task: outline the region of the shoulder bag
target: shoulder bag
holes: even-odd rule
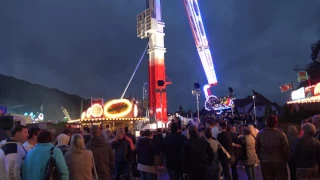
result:
[[[44,176],[44,180],[54,180],[61,179],[60,175],[57,170],[56,166],[56,162],[54,158],[53,159],[53,154],[54,148],[53,146],[50,150],[50,157],[48,161]]]

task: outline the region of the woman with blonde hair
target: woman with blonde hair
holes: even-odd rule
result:
[[[255,165],[259,163],[259,161],[258,157],[256,153],[255,145],[256,141],[256,137],[254,137],[253,132],[249,127],[244,127],[242,130],[243,136],[242,143],[242,153],[240,158],[242,162],[245,167],[248,180],[256,180]]]
[[[84,140],[82,136],[78,134],[74,134],[71,139],[70,148],[70,149],[65,155],[66,164],[67,164],[69,171],[69,179],[72,180],[92,180],[94,176],[93,173],[95,168],[94,167],[93,156],[92,151],[86,149],[84,144]]]

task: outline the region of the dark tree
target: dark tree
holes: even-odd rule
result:
[[[313,62],[309,63],[306,67],[311,81],[311,84],[315,84],[319,82],[320,82],[320,48],[320,39],[319,41],[311,46],[311,53],[310,57],[312,61]]]
[[[311,45],[311,53],[310,58],[311,58],[313,62],[315,62],[319,63],[320,59],[320,40],[315,43],[316,44]]]

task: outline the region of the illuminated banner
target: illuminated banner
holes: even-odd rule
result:
[[[302,99],[306,97],[305,94],[305,88],[303,87],[299,89],[292,92],[291,95],[291,99],[293,100]]]

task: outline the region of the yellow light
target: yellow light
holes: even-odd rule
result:
[[[138,106],[136,105],[134,105],[134,110],[133,111],[134,117],[137,117],[138,115]]]
[[[78,120],[70,120],[66,122],[68,123],[75,123],[80,122],[80,119],[76,119]]]
[[[286,102],[288,103],[286,104],[294,104],[309,103],[313,103],[320,102],[320,95],[316,96],[313,96],[309,98],[296,100]]]
[[[86,115],[86,114],[85,110],[81,115],[81,120],[85,119]]]
[[[92,109],[90,108],[92,107],[88,108],[86,113],[86,117],[89,118],[91,117]]]
[[[314,95],[320,95],[320,83],[317,83],[315,86],[314,91]]]
[[[103,109],[102,105],[98,104],[95,104],[91,106],[92,111],[91,112],[92,116],[95,118],[101,117],[103,114]]]
[[[108,102],[104,105],[104,115],[108,118],[119,118],[127,115],[131,112],[132,108],[132,104],[129,100],[125,99],[118,99],[116,100],[112,100]]]

